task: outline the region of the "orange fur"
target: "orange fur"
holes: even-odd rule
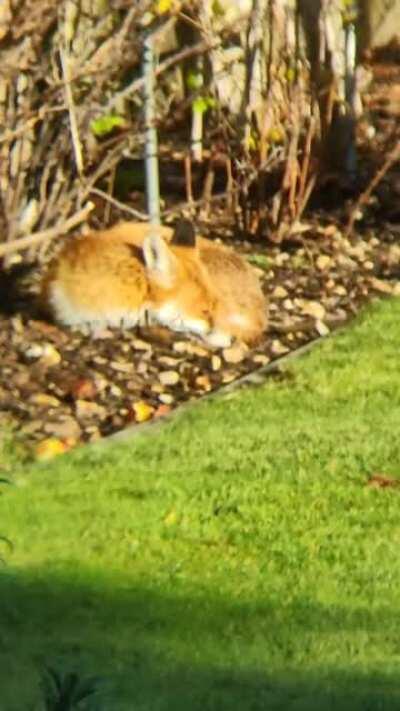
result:
[[[42,293],[54,316],[59,322],[74,326],[88,325],[93,328],[108,325],[124,325],[129,327],[148,321],[164,325],[174,330],[193,333],[212,345],[226,346],[235,338],[245,342],[254,342],[266,328],[266,303],[255,273],[244,259],[231,250],[202,238],[197,239],[194,247],[169,244],[174,232],[170,227],[155,227],[140,223],[122,223],[112,228],[69,241],[61,252],[53,261],[43,279]]]

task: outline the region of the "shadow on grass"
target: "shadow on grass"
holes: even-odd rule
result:
[[[54,575],[16,575],[5,569],[0,575],[0,665],[1,711],[32,711],[39,708],[38,681],[45,664],[65,672],[76,671],[83,678],[94,675],[102,677],[105,683],[93,708],[111,711],[173,711],[240,711],[282,710],[289,711],[331,710],[372,711],[393,711],[400,708],[400,674],[382,672],[384,660],[378,658],[379,668],[373,672],[358,656],[357,645],[348,650],[347,659],[333,653],[337,636],[363,633],[367,640],[385,636],[385,628],[393,629],[394,623],[390,611],[325,607],[306,600],[297,600],[283,608],[280,604],[244,603],[187,594],[178,584],[174,595],[155,588],[146,590],[130,582],[113,585],[107,580],[100,589],[98,577],[93,574],[84,582],[78,578],[80,572]],[[321,653],[316,653],[316,639]]]

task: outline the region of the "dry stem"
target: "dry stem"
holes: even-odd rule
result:
[[[84,208],[73,215],[64,222],[59,224],[52,228],[28,235],[24,237],[0,245],[0,257],[15,252],[21,251],[40,244],[46,241],[65,234],[82,222],[84,222],[94,207],[93,203],[89,202]]]
[[[91,188],[89,192],[102,198],[109,203],[120,210],[123,211],[139,220],[148,221],[148,215],[137,210],[119,201],[100,189],[96,188]]]
[[[398,142],[389,153],[383,164],[372,179],[366,189],[361,193],[351,211],[345,233],[348,237],[352,230],[360,208],[367,203],[373,191],[391,167],[400,157],[400,142]]]
[[[83,167],[82,148],[79,136],[78,127],[76,116],[76,111],[73,98],[71,82],[70,81],[70,58],[64,50],[60,48],[60,56],[63,75],[65,83],[65,93],[68,109],[70,121],[70,128],[77,170],[80,177],[83,172]]]

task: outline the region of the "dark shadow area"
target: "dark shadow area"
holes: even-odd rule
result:
[[[312,601],[299,599],[285,606],[211,598],[204,592],[190,596],[178,584],[175,597],[156,588],[146,589],[128,579],[118,586],[102,582],[93,572],[88,575],[89,584],[79,582],[80,569],[68,575],[14,574],[5,568],[0,574],[0,665],[1,711],[15,711],[38,708],[38,679],[46,664],[66,672],[75,671],[84,678],[94,674],[104,679],[104,684],[95,706],[88,707],[110,711],[127,709],[212,711],[259,710],[309,711],[316,708],[322,711],[394,711],[400,708],[400,675],[382,671],[384,660],[379,660],[376,672],[366,671],[355,644],[347,657],[355,656],[351,669],[342,668],[346,660],[331,661],[335,640],[343,632],[360,632],[385,646],[395,626],[393,613],[383,606],[375,610],[320,606]],[[19,682],[23,687],[24,704],[12,695]],[[330,664],[324,659],[324,648],[329,648]],[[316,663],[316,637],[321,651]]]

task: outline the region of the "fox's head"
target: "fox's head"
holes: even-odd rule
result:
[[[190,333],[204,340],[208,345],[216,347],[228,347],[233,340],[230,334],[222,328],[218,328],[215,319],[218,300],[216,291],[211,282],[205,266],[201,261],[200,254],[194,235],[177,244],[174,238],[169,245],[157,233],[157,226],[143,241],[143,253],[150,290],[150,317],[175,331]]]

